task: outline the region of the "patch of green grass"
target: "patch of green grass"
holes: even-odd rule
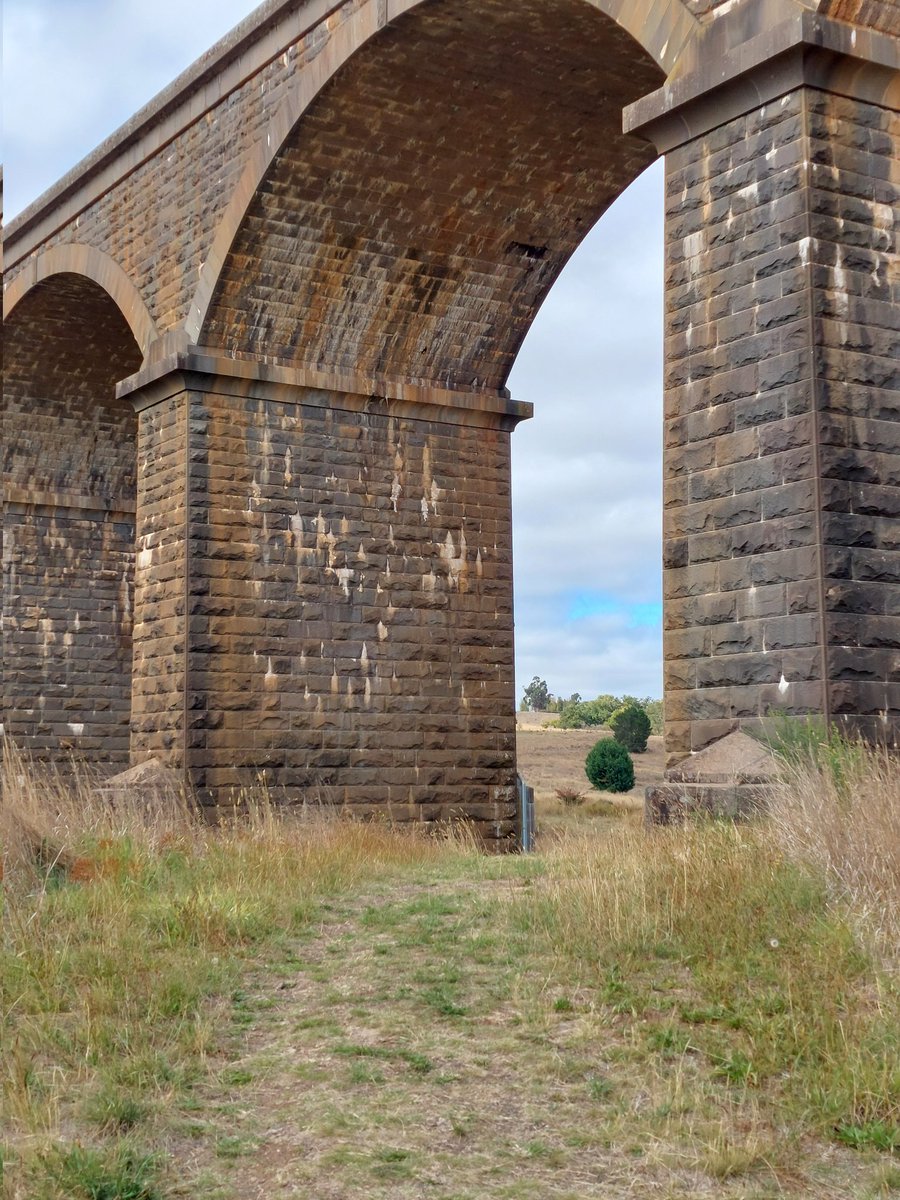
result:
[[[740,1050],[734,1049],[722,1055],[713,1056],[714,1068],[714,1075],[734,1085],[751,1086],[758,1082],[758,1076],[750,1059]]]
[[[349,1078],[351,1083],[356,1084],[382,1084],[386,1081],[383,1072],[365,1062],[355,1062],[351,1065]]]
[[[454,992],[449,986],[440,986],[427,989],[422,992],[422,999],[427,1005],[442,1016],[451,1017],[459,1017],[467,1015],[467,1009],[456,1000]]]
[[[690,1035],[685,1031],[673,1025],[663,1025],[650,1030],[647,1036],[647,1045],[650,1050],[668,1056],[684,1054],[691,1046]]]
[[[215,1139],[215,1155],[221,1159],[235,1159],[253,1153],[258,1147],[258,1141],[251,1137],[240,1135],[232,1135],[218,1134]]]
[[[120,1133],[130,1130],[144,1119],[148,1112],[148,1105],[134,1095],[112,1086],[103,1088],[89,1098],[85,1106],[85,1117],[106,1133]]]
[[[601,1076],[590,1076],[587,1081],[588,1093],[591,1099],[595,1101],[607,1101],[612,1097],[615,1091],[615,1086],[609,1079]]]
[[[836,1136],[839,1141],[857,1150],[868,1149],[891,1153],[900,1152],[900,1126],[882,1121],[868,1121],[858,1124],[839,1124],[836,1129]]]
[[[433,1070],[433,1063],[425,1055],[403,1048],[382,1047],[354,1044],[340,1043],[332,1049],[338,1055],[350,1057],[365,1057],[389,1060],[398,1060],[407,1064],[414,1073],[422,1075],[427,1074]]]
[[[95,1148],[79,1145],[59,1145],[42,1151],[38,1159],[38,1170],[32,1170],[33,1200],[163,1200],[159,1186],[159,1159],[156,1155],[143,1153],[123,1142],[111,1148]]]
[[[253,1072],[246,1068],[234,1067],[224,1069],[220,1074],[220,1078],[223,1084],[227,1086],[244,1086],[252,1082],[254,1078]]]

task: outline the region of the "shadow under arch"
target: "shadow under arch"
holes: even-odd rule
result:
[[[350,99],[340,119],[362,113],[373,119],[370,149],[397,154],[433,136],[434,102],[454,102],[459,88],[469,85],[482,93],[469,99],[481,101],[495,83],[516,90],[515,108],[522,110],[535,102],[526,92],[528,71],[539,66],[546,78],[557,70],[555,94],[541,93],[544,145],[532,144],[531,155],[551,154],[553,118],[565,107],[572,113],[582,106],[584,144],[592,137],[603,136],[602,171],[618,171],[618,177],[602,196],[586,196],[584,206],[591,213],[542,266],[543,295],[578,241],[609,203],[654,156],[644,144],[621,133],[621,111],[624,105],[657,88],[686,45],[696,36],[700,26],[683,3],[654,0],[554,0],[539,5],[531,0],[512,9],[491,0],[449,0],[441,5],[425,5],[419,0],[399,0],[389,8],[364,4],[355,18],[333,31],[327,50],[300,71],[295,96],[272,119],[266,136],[245,170],[222,221],[189,310],[185,328],[187,342],[217,344],[217,309],[233,281],[228,269],[239,261],[244,282],[255,261],[243,237],[265,190],[281,186],[279,164],[291,154],[295,141],[310,142],[309,121],[339,93]],[[471,116],[484,132],[500,132],[498,127],[519,115],[508,106],[493,113],[484,105]],[[469,127],[460,121],[457,139],[441,137],[445,154],[466,156]],[[370,193],[386,180],[377,162],[368,161],[359,184]],[[373,73],[388,85],[371,104],[362,90]],[[482,164],[485,172],[516,165],[488,151]],[[412,49],[418,38],[425,53],[409,55],[402,67],[397,63],[398,44]],[[437,98],[433,86],[422,88],[423,67],[437,75]],[[409,114],[404,129],[391,119],[405,102]],[[408,176],[431,167],[414,157],[407,164]],[[461,200],[482,182],[476,174],[456,199]],[[537,243],[510,237],[502,246],[533,246]],[[626,146],[634,161],[616,167],[611,160],[626,155]],[[603,123],[591,109],[600,104],[608,110]],[[588,154],[583,175],[589,176],[594,165]],[[377,254],[391,254],[392,246],[378,246]],[[518,83],[510,78],[526,67]],[[531,316],[541,300],[533,299]],[[511,185],[520,185],[513,170]],[[372,210],[372,226],[380,215]]]
[[[94,247],[81,243],[72,243],[53,246],[29,260],[3,292],[3,315],[5,321],[10,319],[18,306],[35,287],[56,275],[77,275],[91,281],[106,292],[123,317],[144,356],[158,336],[157,328],[139,291],[122,267],[112,258]]]
[[[8,298],[9,314],[4,323],[3,540],[4,544],[3,601],[4,662],[15,662],[15,673],[4,679],[4,733],[39,758],[63,761],[73,754],[84,761],[124,766],[129,761],[137,435],[137,419],[131,404],[115,397],[116,383],[139,368],[144,355],[133,326],[145,340],[153,335],[137,309],[128,320],[108,290],[85,273],[51,270],[53,259]],[[56,255],[55,265],[73,262]]]

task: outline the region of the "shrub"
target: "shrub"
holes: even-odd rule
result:
[[[602,696],[593,701],[571,700],[564,702],[560,709],[559,728],[581,728],[606,725],[611,714],[621,705],[617,697]]]
[[[598,789],[613,792],[625,792],[633,788],[635,780],[633,762],[627,749],[618,741],[607,738],[597,742],[587,755],[585,766],[586,775],[593,786]]]
[[[578,806],[584,803],[586,794],[578,789],[571,787],[557,787],[555,790],[555,795],[560,802],[569,807],[573,807]]]
[[[647,742],[651,732],[651,722],[645,710],[635,703],[624,705],[610,716],[609,725],[616,741],[633,753],[643,753],[647,747]]]

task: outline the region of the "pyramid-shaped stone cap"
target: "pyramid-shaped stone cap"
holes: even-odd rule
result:
[[[152,798],[173,800],[183,796],[185,787],[184,779],[178,772],[164,766],[155,759],[150,759],[106,779],[95,790],[98,797],[115,800],[121,800],[128,797],[145,800]]]
[[[769,749],[740,730],[736,730],[719,739],[702,750],[682,760],[666,772],[666,779],[673,782],[720,783],[762,783],[770,781],[776,774],[775,758]]]

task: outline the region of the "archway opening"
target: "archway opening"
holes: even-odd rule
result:
[[[573,255],[530,328],[509,380],[513,396],[534,404],[534,418],[520,426],[512,442],[516,626],[517,698],[534,675],[546,680],[553,695],[562,700],[577,692],[587,701],[600,693],[660,698],[662,694],[662,644],[663,234],[664,174],[662,162],[653,164],[616,200]]]
[[[116,382],[137,370],[143,357],[127,322],[104,288],[81,276],[65,272],[40,281],[19,302],[4,322],[3,609],[4,664],[12,664],[4,680],[4,732],[36,758],[63,762],[71,756],[105,766],[128,765],[130,733],[137,420],[131,404],[115,399]]]

